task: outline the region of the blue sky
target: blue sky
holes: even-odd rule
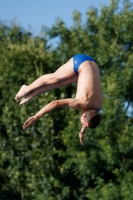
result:
[[[93,6],[98,9],[100,10],[101,6],[110,4],[110,0],[92,0],[94,1],[86,0],[0,0],[0,20],[5,21],[8,23],[9,21],[14,20],[17,24],[21,25],[24,29],[28,30],[30,26],[32,27],[32,31],[35,33],[39,33],[42,25],[44,25],[50,27],[55,23],[56,18],[60,17],[66,24],[67,26],[71,26],[72,22],[72,14],[74,10],[78,10],[82,15],[82,19],[85,23],[86,13],[89,7]]]

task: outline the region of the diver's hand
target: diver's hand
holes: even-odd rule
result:
[[[80,132],[79,135],[81,145],[84,145],[84,133],[82,132]]]
[[[37,117],[35,116],[30,117],[24,124],[23,127],[24,131],[25,130],[33,125],[33,122],[34,124],[36,120],[37,122]]]
[[[84,145],[84,133],[86,128],[83,124],[80,132],[79,135],[81,145]]]

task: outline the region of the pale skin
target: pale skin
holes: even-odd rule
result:
[[[27,85],[23,85],[17,94],[15,98],[15,99],[18,103],[24,96],[24,98],[20,103],[20,105],[23,105],[33,98],[35,96],[50,90],[63,87],[69,84],[76,83],[77,81],[77,90],[75,98],[71,98],[58,100],[55,100],[51,102],[42,108],[38,113],[31,117],[24,123],[23,128],[25,130],[33,125],[36,121],[47,113],[53,110],[58,107],[69,107],[75,109],[79,109],[81,110],[81,114],[80,121],[82,126],[81,130],[79,134],[80,141],[83,146],[84,142],[84,135],[85,129],[89,127],[89,123],[85,121],[86,116],[86,112],[89,110],[97,109],[102,107],[102,93],[101,86],[100,73],[99,69],[97,65],[94,61],[84,61],[80,66],[78,70],[78,75],[74,73],[73,66],[73,58],[70,59],[70,60],[59,68],[53,73],[44,75],[40,77],[28,86]]]

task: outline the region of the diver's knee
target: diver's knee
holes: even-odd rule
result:
[[[45,81],[49,84],[54,84],[58,82],[58,81],[54,75],[54,73],[50,74],[48,74],[47,77],[44,78],[48,79]]]

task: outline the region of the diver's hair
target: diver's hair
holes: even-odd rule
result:
[[[89,128],[93,129],[97,127],[100,122],[100,115],[94,110],[89,110],[85,112],[86,116],[85,121],[89,122]]]

